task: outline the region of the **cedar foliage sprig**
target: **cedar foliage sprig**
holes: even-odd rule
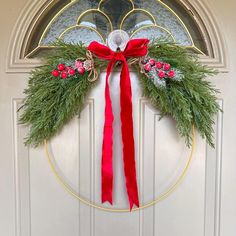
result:
[[[219,91],[213,87],[210,82],[206,80],[206,76],[211,76],[217,73],[216,71],[211,69],[208,67],[201,64],[198,60],[197,56],[187,51],[186,49],[176,45],[163,42],[158,43],[154,43],[149,46],[149,55],[154,58],[157,58],[171,64],[172,67],[181,71],[183,75],[183,79],[180,81],[171,81],[165,88],[157,87],[154,84],[151,80],[147,78],[145,74],[141,74],[140,78],[144,96],[148,98],[156,108],[160,110],[162,116],[167,115],[171,116],[175,119],[178,130],[181,136],[185,138],[187,146],[190,146],[192,142],[192,137],[191,132],[193,124],[200,133],[203,138],[206,138],[208,144],[214,147],[213,138],[213,131],[214,117],[220,110],[219,103],[218,105],[216,95]]]
[[[183,75],[182,80],[169,82],[166,87],[158,87],[148,78],[146,74],[140,74],[140,80],[144,96],[148,98],[156,108],[160,110],[162,116],[168,115],[173,117],[176,121],[177,128],[181,136],[185,138],[187,146],[191,146],[191,132],[193,124],[197,129],[203,138],[205,138],[210,145],[214,147],[213,140],[213,132],[214,116],[219,112],[220,108],[216,100],[216,95],[218,92],[206,79],[207,76],[215,75],[215,71],[199,63],[197,56],[187,51],[186,49],[176,45],[159,41],[150,45],[148,49],[150,57],[156,58],[171,64],[171,67],[178,69]],[[50,73],[55,69],[59,63],[72,63],[78,58],[86,58],[86,48],[81,44],[70,44],[59,41],[54,44],[55,50],[50,54],[45,56],[44,65],[32,71],[27,88],[24,92],[26,95],[23,106],[23,112],[19,122],[31,125],[29,133],[26,139],[26,144],[30,144],[37,146],[45,140],[48,140],[61,130],[61,128],[83,109],[85,99],[95,83],[91,83],[88,79],[88,72],[78,76],[73,76],[65,80],[58,78],[54,78]],[[95,67],[98,73],[106,67],[107,62],[94,57]],[[140,72],[138,64],[136,68]]]
[[[74,44],[67,44],[61,41],[59,41],[52,45],[55,46],[55,50],[44,58],[43,66],[41,66],[32,71],[28,83],[28,87],[24,92],[26,95],[23,106],[23,113],[20,118],[20,123],[28,124],[31,125],[30,130],[25,143],[29,145],[30,144],[37,146],[45,140],[48,140],[52,137],[68,122],[77,114],[79,114],[83,108],[86,97],[95,83],[88,80],[88,72],[86,72],[82,75],[73,76],[64,80],[60,78],[56,78],[51,75],[51,72],[56,68],[58,64],[67,62],[73,64],[77,58],[86,58],[86,48],[81,44],[76,45]],[[96,58],[95,60],[96,68],[98,71],[104,66],[104,62]]]

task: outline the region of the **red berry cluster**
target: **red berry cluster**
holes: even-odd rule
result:
[[[65,66],[67,65],[60,63],[59,65],[58,63],[57,69],[53,70],[52,73],[53,76],[56,77],[60,76],[63,79],[65,79],[76,74],[77,73],[82,74],[86,71],[85,70],[83,66],[83,64],[81,61],[80,62],[82,66],[75,68],[69,66]],[[79,62],[79,61],[76,61],[75,65],[76,67],[76,63]]]
[[[171,65],[169,63],[165,63],[160,61],[156,61],[155,59],[150,59],[145,63],[144,68],[144,69],[146,72],[150,72],[153,68],[154,69],[157,71],[158,76],[160,79],[167,78],[173,78],[175,75],[175,71],[173,70],[171,70]]]

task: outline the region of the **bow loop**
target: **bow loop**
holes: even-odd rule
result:
[[[133,39],[128,42],[124,51],[124,53],[125,57],[129,58],[130,57],[141,57],[146,55],[147,53],[147,46],[149,42],[149,40],[147,39]]]
[[[87,49],[98,57],[102,59],[108,60],[112,59],[112,57],[114,53],[110,48],[95,41],[94,41],[92,42],[91,42]]]

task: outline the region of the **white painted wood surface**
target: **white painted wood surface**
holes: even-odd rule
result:
[[[171,196],[154,206],[138,212],[126,213],[109,213],[93,209],[81,203],[65,191],[57,181],[49,166],[42,147],[36,149],[24,147],[23,140],[28,128],[17,124],[18,115],[16,111],[21,104],[23,96],[22,91],[26,87],[28,74],[18,72],[25,72],[32,66],[33,62],[17,59],[17,51],[10,53],[13,46],[17,47],[16,32],[20,28],[13,28],[18,18],[18,23],[31,21],[25,15],[20,13],[26,4],[26,0],[18,1],[12,0],[2,3],[0,18],[1,25],[0,68],[0,145],[1,149],[0,160],[0,235],[7,236],[63,236],[67,235],[76,236],[108,236],[112,235],[137,236],[151,235],[160,236],[232,236],[236,235],[235,221],[236,217],[236,190],[235,186],[236,178],[236,165],[234,143],[236,109],[235,108],[236,96],[234,91],[236,86],[235,73],[236,51],[235,46],[236,32],[234,24],[236,17],[233,11],[235,4],[234,0],[229,0],[226,4],[219,0],[205,0],[198,4],[196,0],[192,3],[197,9],[200,16],[205,11],[209,10],[208,21],[204,23],[209,28],[215,29],[219,28],[219,41],[227,46],[213,45],[225,51],[216,60],[227,73],[222,73],[211,80],[222,92],[219,98],[219,103],[224,110],[224,114],[219,114],[216,118],[216,149],[209,148],[201,138],[197,136],[197,145],[192,164],[185,179],[179,187]],[[165,191],[181,172],[187,160],[189,152],[177,135],[174,122],[169,117],[159,121],[158,111],[154,110],[146,100],[142,98],[136,74],[131,72],[133,96],[136,155],[140,198],[143,203],[151,201]],[[87,199],[100,203],[100,163],[102,142],[104,77],[103,72],[99,84],[90,95],[86,106],[79,119],[75,118],[66,126],[60,134],[51,141],[50,146],[59,169],[64,178]],[[114,194],[115,207],[128,207],[124,181],[119,116],[119,73],[115,72],[110,79],[111,90],[115,115],[114,154],[115,177]],[[37,7],[43,1],[36,1],[28,4],[32,12],[36,12]],[[226,58],[230,63],[226,69]],[[10,41],[10,51],[6,50]],[[211,19],[213,14],[216,20]],[[221,39],[224,35],[225,41]]]

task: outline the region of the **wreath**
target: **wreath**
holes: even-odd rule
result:
[[[214,116],[221,110],[215,98],[218,92],[206,78],[218,72],[200,63],[197,56],[186,49],[173,43],[166,42],[161,40],[150,43],[148,39],[134,39],[129,41],[124,51],[118,50],[114,52],[106,46],[93,41],[88,47],[82,44],[73,44],[60,41],[54,42],[55,49],[52,53],[45,55],[43,65],[33,70],[29,78],[28,87],[24,92],[26,96],[22,107],[23,112],[20,118],[21,123],[30,125],[30,130],[25,143],[36,147],[46,140],[50,140],[66,124],[76,115],[80,115],[87,97],[92,88],[99,82],[99,73],[107,68],[105,95],[105,118],[103,136],[102,163],[102,202],[108,201],[112,203],[113,174],[112,167],[112,129],[113,115],[109,87],[109,75],[114,67],[122,67],[120,84],[121,90],[120,96],[124,167],[127,191],[131,210],[134,205],[139,206],[138,193],[136,179],[132,115],[132,98],[129,74],[129,66],[133,66],[139,75],[139,79],[143,94],[161,113],[161,117],[170,115],[176,122],[177,129],[181,137],[185,139],[186,144],[189,148],[192,143],[192,127],[195,127],[210,146],[214,147],[213,138],[213,132]]]

